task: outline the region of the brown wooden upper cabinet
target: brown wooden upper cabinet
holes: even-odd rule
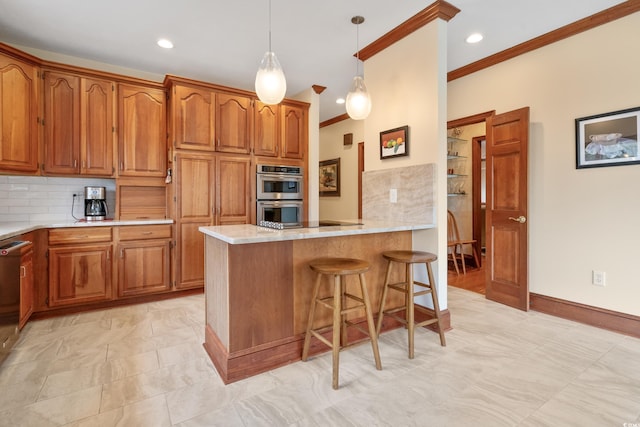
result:
[[[20,172],[30,174],[36,174],[38,169],[38,68],[26,62],[17,60],[10,56],[0,53],[0,172]]]
[[[231,153],[240,153],[249,154],[251,149],[251,138],[250,131],[251,127],[252,109],[251,111],[252,102],[251,98],[239,95],[222,93],[216,93],[216,151]]]
[[[214,151],[216,146],[215,141],[215,93],[209,90],[194,88],[190,86],[174,85],[172,89],[171,114],[170,120],[173,131],[173,144],[176,149],[188,149],[206,151]]]
[[[279,111],[280,105],[268,105],[256,100],[254,110],[254,154],[258,156],[277,157],[280,152],[279,148],[280,144],[279,120],[280,116]]]
[[[119,176],[163,177],[166,172],[166,126],[165,122],[166,106],[166,98],[164,89],[120,83],[118,90],[118,140]]]
[[[95,79],[68,73],[46,70],[44,74],[45,99],[45,141],[44,170],[46,174],[85,175],[110,177],[114,175],[114,152],[115,82],[106,80]]]
[[[280,157],[295,159],[303,159],[304,157],[307,144],[308,125],[307,118],[307,109],[300,106],[283,104],[281,114],[282,126],[282,136],[281,140],[282,150]]]

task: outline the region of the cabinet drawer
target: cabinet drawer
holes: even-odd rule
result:
[[[112,227],[93,227],[89,228],[83,227],[78,228],[67,228],[53,229],[49,230],[49,245],[53,245],[101,242],[111,242],[112,238]]]
[[[119,238],[121,241],[132,240],[157,239],[162,239],[171,238],[171,224],[162,224],[160,225],[127,226],[121,226],[119,229]]]

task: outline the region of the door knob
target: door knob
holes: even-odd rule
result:
[[[526,222],[526,217],[525,217],[521,215],[517,218],[512,217],[508,217],[508,219],[523,224]]]

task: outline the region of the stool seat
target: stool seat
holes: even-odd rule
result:
[[[366,261],[358,259],[348,258],[332,258],[328,257],[326,258],[322,258],[316,259],[310,262],[309,265],[312,270],[318,273],[332,275],[330,274],[347,275],[364,273],[370,269],[370,264]]]
[[[430,264],[437,260],[437,255],[428,252],[407,250],[384,251],[382,255],[388,262],[380,305],[376,330],[378,336],[381,330],[384,316],[388,315],[406,326],[408,330],[408,355],[410,359],[414,359],[414,328],[437,323],[441,345],[446,346],[444,333],[441,323],[439,306],[435,281]],[[418,310],[430,314],[425,308],[414,304],[414,296],[431,294],[434,309],[433,310],[434,317],[420,322],[415,322],[415,311]],[[405,295],[404,305],[391,309],[385,310],[385,301],[389,290],[401,292]],[[425,264],[428,277],[428,284],[414,280],[413,264]],[[394,262],[404,265],[404,281],[391,283],[392,266]],[[398,316],[398,312],[404,312],[404,317]],[[422,290],[415,291],[416,286]]]
[[[379,353],[376,330],[364,275],[370,268],[370,263],[364,260],[350,258],[327,257],[315,259],[309,262],[309,267],[317,274],[310,305],[309,314],[302,354],[302,360],[306,361],[308,357],[311,338],[313,336],[332,349],[333,370],[332,387],[338,390],[339,368],[339,354],[340,350],[349,346],[347,339],[347,327],[352,326],[369,336],[374,354],[376,369],[382,369]],[[316,306],[324,307],[332,311],[332,324],[324,326],[313,328]],[[346,278],[351,275],[358,275],[361,297],[347,291]],[[333,278],[333,296],[319,297],[323,276]],[[367,326],[366,330],[356,322],[347,319],[347,314],[364,309]],[[332,329],[331,340],[327,339],[324,334]]]
[[[437,256],[432,253],[420,251],[402,250],[396,250],[392,251],[386,251],[382,253],[382,256],[388,260],[403,263],[429,263],[437,260]]]

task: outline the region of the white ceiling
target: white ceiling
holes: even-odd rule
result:
[[[252,90],[260,60],[268,48],[269,0],[107,0],[0,0],[0,41],[15,45],[36,48],[162,75],[172,74],[248,90]],[[335,103],[336,98],[345,96],[356,70],[356,26],[350,22],[352,16],[361,15],[367,20],[359,26],[359,47],[363,48],[431,4],[432,0],[328,0],[312,2],[308,0],[272,0],[272,47],[284,69],[288,84],[287,96],[292,96],[315,84],[328,87],[321,95],[320,121],[346,113],[344,107]],[[448,71],[455,69],[615,5],[624,2],[618,0],[449,0],[462,11],[450,21],[448,27]],[[478,45],[467,45],[464,40],[470,32],[482,32],[486,38]],[[156,44],[157,38],[170,38],[176,47],[171,50],[160,49]]]

